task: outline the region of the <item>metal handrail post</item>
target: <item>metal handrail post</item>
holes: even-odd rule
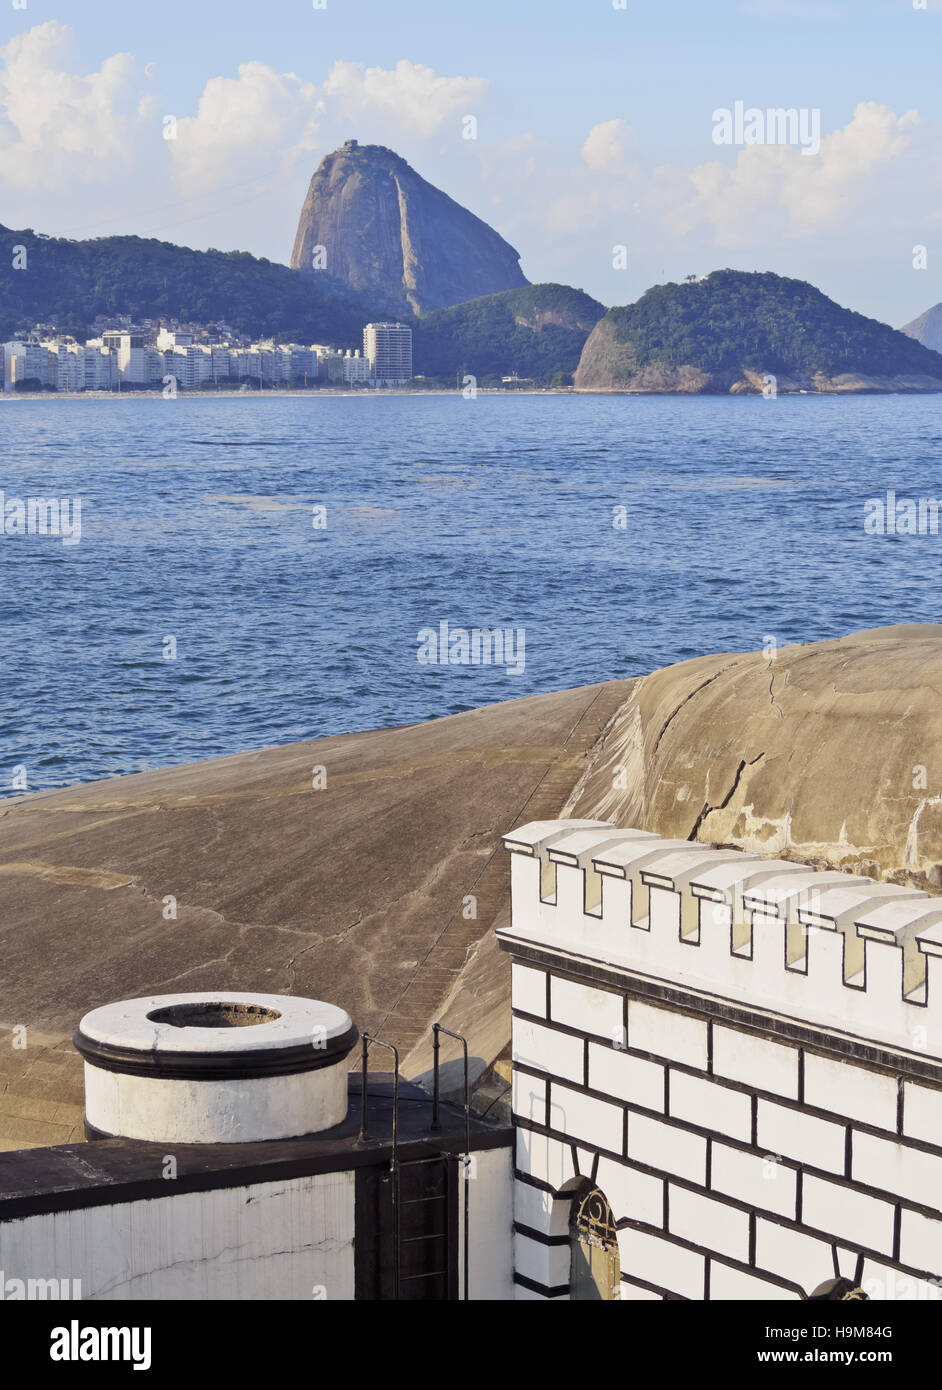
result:
[[[439,1109],[440,1105],[440,1077],[439,1073],[440,1059],[440,1025],[436,1022],[433,1026],[433,1099],[431,1129],[434,1133],[440,1129]]]

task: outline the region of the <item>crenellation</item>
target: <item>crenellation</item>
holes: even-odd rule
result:
[[[919,937],[926,929],[942,922],[942,902],[925,894],[925,900],[915,904],[906,899],[895,899],[870,906],[859,912],[855,924],[858,934],[865,939],[899,946],[903,953],[903,994],[914,1003],[926,1004],[927,971],[926,964],[927,950],[920,944]]]
[[[931,1299],[942,1295],[942,902],[917,889],[798,863],[623,831],[603,822],[575,827],[564,821],[524,827],[512,837],[512,925],[497,932],[513,963],[514,1103],[517,1139],[519,1181],[517,1274],[521,1297],[584,1298],[584,1265],[575,1262],[584,1202],[608,1215],[606,1255],[594,1274],[619,1290],[607,1298],[798,1299],[840,1274],[879,1298]],[[549,1229],[557,1244],[540,1246]]]
[[[680,899],[679,925],[681,937],[699,944],[700,932],[700,900],[690,892],[690,881],[700,872],[723,863],[741,863],[744,857],[739,850],[710,850],[698,846],[684,850],[664,854],[646,867],[640,867],[641,884],[649,889],[659,888],[674,892]]]
[[[549,865],[565,865],[580,871],[583,878],[583,912],[601,917],[602,879],[593,866],[593,856],[610,845],[652,842],[656,848],[659,843],[658,837],[649,832],[641,831],[620,832],[600,844],[597,831],[583,829],[545,842]]]
[[[618,829],[608,822],[543,822],[518,828],[504,839],[512,857],[513,923],[501,938],[550,945],[576,958],[603,961],[607,966],[695,989],[833,1031],[942,1060],[942,903],[922,891],[837,871],[816,871],[806,865],[652,836],[650,832]]]

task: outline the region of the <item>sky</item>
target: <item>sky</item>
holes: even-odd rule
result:
[[[0,224],[63,236],[148,235],[198,248],[240,249],[287,263],[307,185],[321,158],[348,138],[391,146],[425,177],[494,226],[519,252],[528,279],[575,284],[608,305],[631,303],[651,285],[723,267],[773,271],[811,281],[840,303],[899,327],[942,299],[942,0],[517,0],[476,0],[473,5],[413,0],[170,0],[135,5],[119,0],[0,0]],[[764,114],[727,145],[716,140],[737,102]],[[806,140],[768,126],[770,107],[804,113]]]

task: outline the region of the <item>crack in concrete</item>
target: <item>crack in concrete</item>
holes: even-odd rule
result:
[[[650,757],[650,765],[653,767],[662,740],[669,726],[679,714],[686,704],[709,685],[718,679],[724,673],[740,663],[739,661],[733,661],[720,668],[693,690],[678,704],[662,726],[655,740]]]
[[[751,760],[742,759],[737,768],[731,785],[724,799],[719,803],[715,804],[705,803],[695,822],[693,827],[687,837],[688,841],[695,841],[699,830],[705,819],[715,810],[725,809],[729,804],[739,785],[742,774],[745,769],[754,765],[766,755],[763,751]]]

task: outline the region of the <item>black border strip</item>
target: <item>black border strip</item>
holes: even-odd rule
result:
[[[515,1220],[513,1224],[513,1231],[517,1234],[528,1238],[545,1246],[568,1246],[570,1238],[568,1233],[553,1235],[539,1231]]]
[[[329,1039],[324,1047],[315,1047],[313,1042],[246,1051],[228,1051],[224,1053],[147,1051],[92,1039],[77,1028],[72,1039],[73,1045],[87,1063],[101,1070],[128,1075],[198,1081],[220,1081],[305,1073],[336,1065],[347,1057],[357,1042],[360,1033],[354,1024],[337,1038]]]
[[[518,939],[508,940],[498,934],[500,948],[522,964],[531,964],[617,991],[629,991],[632,995],[671,1003],[700,1016],[708,1016],[764,1034],[771,1034],[797,1044],[807,1044],[827,1054],[880,1066],[893,1073],[942,1083],[942,1061],[924,1061],[904,1051],[892,1051],[888,1045],[877,1046],[854,1037],[796,1021],[773,1013],[760,1013],[707,993],[689,991],[654,978],[635,974],[626,969],[622,972],[566,954],[558,954]]]
[[[570,1292],[570,1284],[551,1287],[542,1284],[514,1270],[513,1279],[514,1284],[540,1294],[547,1299],[554,1299],[568,1296]]]

